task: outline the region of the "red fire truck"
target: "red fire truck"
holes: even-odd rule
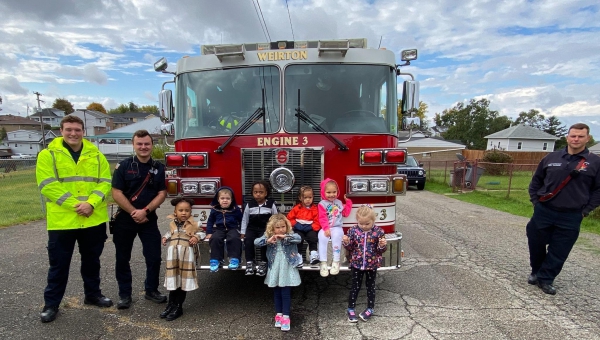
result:
[[[193,216],[204,228],[210,211],[210,202],[218,187],[227,186],[232,187],[240,205],[252,199],[250,184],[259,179],[267,180],[272,184],[273,197],[285,213],[294,206],[300,185],[310,185],[314,190],[314,203],[321,201],[319,185],[324,178],[332,178],[340,185],[340,198],[345,194],[353,200],[353,212],[343,221],[346,229],[356,223],[354,211],[362,204],[371,204],[377,213],[377,225],[385,229],[388,245],[381,270],[399,268],[401,261],[401,235],[396,224],[396,196],[405,195],[407,183],[405,175],[397,175],[397,165],[406,162],[406,149],[399,148],[399,139],[408,134],[402,127],[409,128],[418,104],[418,84],[410,74],[401,73],[400,68],[417,58],[417,50],[405,50],[401,52],[402,65],[397,65],[395,53],[384,49],[368,49],[366,39],[349,40],[289,41],[227,45],[203,45],[199,56],[186,56],[179,60],[175,71],[167,71],[167,60],[162,58],[154,64],[155,71],[174,74],[174,80],[165,82],[159,96],[160,109],[166,122],[164,130],[174,134],[174,151],[166,154],[166,167],[174,170],[167,180],[168,195],[194,198]],[[397,112],[397,79],[398,75],[409,75],[412,79],[403,82],[403,121],[399,124]],[[205,243],[198,269],[208,269],[208,247]],[[167,83],[174,83],[175,92],[174,103],[171,90],[165,89]],[[319,270],[306,264],[302,270]],[[341,270],[348,270],[343,262]]]

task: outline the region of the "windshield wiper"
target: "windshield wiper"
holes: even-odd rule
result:
[[[262,117],[263,119],[263,132],[267,133],[266,132],[266,126],[265,103],[265,91],[266,90],[262,89],[262,107],[259,107],[245,122],[241,124],[235,132],[214,152],[217,153],[222,153],[225,147],[235,138],[239,135],[243,133]]]
[[[310,127],[316,131],[322,133],[329,139],[339,146],[339,150],[344,151],[348,151],[349,149],[343,142],[339,140],[313,120],[308,114],[300,108],[300,89],[298,89],[298,107],[294,110],[297,112],[295,115],[298,119],[298,133],[300,133],[300,119],[304,122]]]

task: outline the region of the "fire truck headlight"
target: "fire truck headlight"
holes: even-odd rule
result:
[[[355,180],[351,180],[350,187],[352,193],[365,192],[369,191],[368,190],[369,185],[368,184],[368,180],[364,180],[354,179]]]
[[[198,192],[198,183],[196,182],[182,182],[182,188],[183,194],[197,194]]]
[[[370,183],[370,191],[375,192],[387,192],[388,190],[388,182],[385,180],[371,180]]]
[[[200,188],[200,194],[205,195],[214,195],[215,193],[216,187],[216,183],[214,182],[202,182]]]

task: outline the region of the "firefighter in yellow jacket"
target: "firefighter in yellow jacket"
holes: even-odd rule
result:
[[[70,264],[76,241],[81,255],[81,273],[84,284],[84,303],[101,307],[110,307],[113,301],[102,295],[100,288],[100,258],[107,238],[106,225],[108,218],[106,196],[111,188],[111,177],[109,164],[103,154],[91,143],[83,139],[84,123],[79,117],[68,115],[60,123],[61,137],[55,139],[38,156],[36,170],[37,183],[46,204],[47,221],[49,268],[46,287],[44,293],[45,305],[40,316],[42,322],[50,322],[55,319],[67,285]]]

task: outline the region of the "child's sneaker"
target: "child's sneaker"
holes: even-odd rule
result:
[[[281,330],[284,331],[289,331],[290,329],[290,321],[289,316],[287,319],[286,317],[282,317],[281,326]]]
[[[339,274],[340,268],[340,262],[338,261],[333,261],[332,264],[330,272],[331,275],[335,275]]]
[[[310,254],[310,263],[311,265],[315,265],[319,263],[319,259],[318,252],[316,251],[311,251]]]
[[[274,326],[277,328],[281,328],[282,325],[283,315],[277,314],[275,317],[275,322]]]
[[[359,314],[359,317],[364,321],[368,321],[372,315],[374,311],[370,308],[367,308],[366,310]]]
[[[231,270],[237,270],[239,267],[239,259],[235,258],[231,258],[230,261],[228,268]]]
[[[219,261],[215,259],[211,259],[210,262],[210,271],[214,273],[218,271],[219,269]]]
[[[245,276],[246,275],[254,275],[254,265],[253,261],[248,261],[246,264]]]
[[[358,322],[358,318],[357,317],[354,309],[352,309],[348,308],[347,311],[348,321],[352,323]]]
[[[329,275],[329,271],[327,265],[328,264],[324,261],[320,262],[320,275],[323,277],[327,277]]]
[[[261,276],[265,276],[267,270],[266,263],[262,261],[260,262],[259,263],[257,267],[256,274],[256,275]]]

